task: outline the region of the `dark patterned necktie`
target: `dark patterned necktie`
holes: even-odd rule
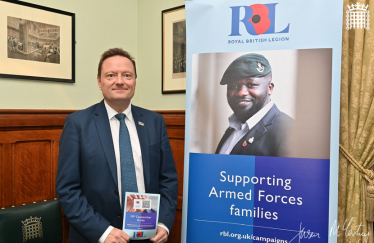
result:
[[[125,196],[126,192],[138,192],[135,170],[133,155],[130,138],[128,130],[126,125],[124,119],[127,115],[121,113],[114,116],[120,121],[119,142],[120,159],[121,171],[121,178],[122,206],[124,210],[126,207],[125,202]]]

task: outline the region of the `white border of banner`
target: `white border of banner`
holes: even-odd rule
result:
[[[246,51],[278,50],[295,49],[326,48],[333,48],[331,111],[330,169],[329,199],[329,243],[333,243],[337,242],[337,235],[330,234],[330,231],[337,222],[338,189],[339,149],[340,88],[341,62],[341,43],[343,23],[343,2],[336,0],[331,1],[295,2],[290,0],[286,0],[277,6],[277,14],[282,11],[287,12],[291,12],[294,14],[286,14],[290,25],[290,34],[292,41],[275,43],[271,46],[256,44],[247,47]],[[186,109],[185,142],[184,185],[182,220],[182,243],[186,243],[187,227],[188,199],[188,187],[190,140],[191,99],[192,59],[192,55],[197,53],[228,52],[243,52],[242,46],[234,45],[222,48],[227,40],[228,34],[226,33],[224,42],[219,43],[220,29],[224,29],[229,26],[225,22],[226,13],[222,10],[228,1],[230,6],[241,5],[250,5],[256,3],[240,0],[235,1],[213,0],[186,0],[187,40],[187,64],[186,87]],[[205,22],[212,23],[211,19],[215,19],[217,28],[207,28],[205,32],[189,29],[199,25],[193,22],[199,22],[201,29]],[[318,17],[314,19],[309,19],[304,9],[308,9],[309,14]],[[192,35],[195,33],[204,33],[204,37],[200,38]],[[324,22],[324,18],[320,17],[329,15],[329,23]],[[283,19],[277,19],[281,26],[284,26]],[[259,0],[257,3],[274,3],[272,2]],[[209,14],[214,7],[214,16]]]

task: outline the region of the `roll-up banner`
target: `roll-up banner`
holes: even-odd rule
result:
[[[183,210],[182,241],[190,243],[210,242],[337,242],[338,159],[340,80],[343,2],[336,0],[291,1],[215,0],[186,0],[187,52],[186,133]]]

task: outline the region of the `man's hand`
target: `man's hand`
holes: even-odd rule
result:
[[[146,211],[144,210],[138,209],[134,209],[134,200],[137,199],[146,199],[147,197],[143,195],[128,195],[127,198],[126,212],[139,212],[141,213]]]
[[[156,235],[154,236],[156,237],[151,238],[150,241],[157,243],[163,243],[167,241],[168,235],[166,230],[162,227],[158,226]]]
[[[109,234],[104,243],[128,243],[130,241],[130,237],[123,231],[117,228],[114,228]]]

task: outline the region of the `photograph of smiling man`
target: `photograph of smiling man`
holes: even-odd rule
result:
[[[274,86],[272,79],[272,74],[271,65],[265,57],[259,54],[251,53],[240,56],[234,60],[225,71],[220,83],[222,85],[227,85],[227,100],[230,107],[234,113],[229,118],[229,126],[219,143],[216,152],[218,154],[243,154],[261,156],[276,156],[283,157],[290,154],[290,149],[289,144],[286,140],[293,122],[293,119],[281,112],[271,100],[271,96]],[[252,144],[254,146],[246,146]]]
[[[330,148],[330,120],[332,53],[332,49],[307,49],[303,50],[285,50],[239,53],[206,53],[193,56],[192,79],[192,92],[197,98],[192,101],[191,120],[191,140],[191,152],[198,153],[209,153],[282,157],[313,158],[325,159],[329,158]]]

